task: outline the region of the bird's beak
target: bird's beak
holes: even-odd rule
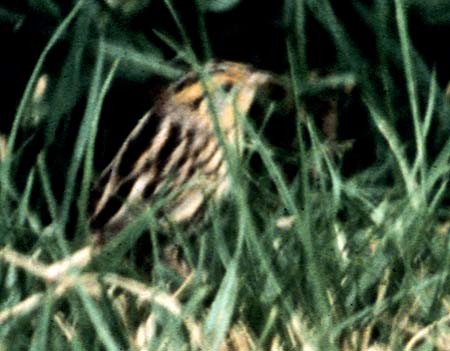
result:
[[[259,71],[254,73],[251,79],[263,94],[267,98],[274,101],[280,101],[285,99],[289,94],[288,89],[285,83],[281,78],[273,74],[263,71]]]

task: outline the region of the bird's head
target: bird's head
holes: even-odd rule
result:
[[[256,69],[249,65],[227,61],[207,63],[199,72],[192,72],[186,75],[172,86],[168,92],[171,97],[169,105],[184,109],[185,114],[176,113],[181,116],[189,116],[196,123],[200,122],[210,126],[214,125],[215,118],[228,141],[232,141],[236,136],[236,132],[239,128],[238,119],[246,115],[255,98],[258,89],[271,85],[280,85],[271,73]]]

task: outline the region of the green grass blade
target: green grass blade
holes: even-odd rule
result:
[[[62,36],[76,16],[84,4],[85,0],[79,0],[66,17],[56,29],[39,57],[28,82],[24,93],[19,105],[13,125],[8,137],[7,155],[12,155],[13,153],[18,130],[21,122],[25,115],[26,107],[31,98],[39,75],[42,69],[44,63],[48,55],[51,50]]]
[[[86,154],[84,159],[83,174],[81,185],[81,191],[77,201],[78,203],[78,208],[80,216],[79,222],[87,223],[87,207],[89,199],[93,174],[93,167],[95,147],[95,143],[100,115],[101,109],[106,95],[112,82],[115,73],[119,64],[117,59],[113,64],[102,86],[97,99],[90,129],[90,135],[88,138],[86,148]],[[99,50],[104,52],[104,40],[101,36]]]
[[[423,127],[423,136],[425,140],[429,133],[433,115],[435,112],[436,102],[438,90],[438,85],[436,77],[436,73],[435,69],[432,73],[430,81],[430,85],[429,89],[427,106],[424,119],[422,129]]]
[[[84,4],[84,0],[79,0],[66,17],[56,29],[46,45],[38,59],[26,86],[24,93],[20,101],[13,123],[11,130],[8,135],[8,139],[6,151],[6,158],[2,163],[0,170],[0,203],[7,205],[7,199],[8,191],[11,187],[11,164],[14,153],[14,149],[19,128],[23,119],[26,114],[27,107],[33,95],[36,84],[45,61],[49,53],[62,36],[77,15]]]
[[[183,45],[186,51],[188,62],[195,63],[199,62],[198,61],[194,52],[192,48],[191,42],[183,25],[173,5],[171,0],[164,0],[164,2],[169,10],[173,18],[178,29],[182,39]]]
[[[36,329],[30,346],[30,350],[33,351],[48,350],[48,340],[50,323],[53,304],[53,297],[49,293],[44,301],[41,312],[40,317],[38,320],[38,324]]]
[[[287,187],[281,184],[285,183],[279,175],[272,179],[279,183],[281,195],[292,214],[299,217],[295,224],[296,233],[299,237],[300,242],[304,245],[308,263],[307,266],[307,274],[312,287],[313,295],[315,299],[314,307],[318,307],[316,316],[320,319],[324,316],[328,315],[328,308],[329,304],[325,295],[326,289],[326,284],[323,279],[324,275],[320,271],[320,266],[319,257],[316,253],[315,241],[312,236],[311,220],[312,216],[310,200],[311,191],[309,181],[308,166],[308,160],[306,154],[306,147],[303,132],[303,126],[301,119],[306,117],[302,110],[299,99],[294,99],[297,120],[297,141],[299,150],[300,178],[300,182],[302,189],[302,197],[300,203],[302,211],[300,211],[293,200]],[[299,87],[301,82],[297,81],[294,57],[295,53],[288,43],[288,57],[290,65],[290,75],[294,96],[299,96]],[[273,165],[269,167],[273,171],[278,168]],[[266,162],[270,162],[270,158],[266,157]]]
[[[213,53],[210,40],[209,40],[207,28],[205,18],[205,0],[195,0],[197,10],[199,25],[198,29],[203,49],[203,55],[206,60],[210,60],[213,56]]]
[[[18,217],[17,224],[20,226],[24,225],[25,222],[29,214],[29,206],[31,194],[32,189],[34,184],[35,174],[34,170],[32,170],[28,176],[24,192],[23,191],[22,197],[19,203],[18,212]]]
[[[159,56],[148,53],[143,53],[131,47],[118,45],[114,43],[111,43],[105,40],[103,44],[103,49],[106,56],[111,58],[114,60],[119,60],[124,69],[131,65],[136,67],[140,73],[157,74],[160,76],[170,79],[177,78],[183,72],[179,69],[171,66],[164,62]]]
[[[104,51],[99,48],[98,53],[88,97],[87,105],[80,127],[74,148],[72,157],[67,174],[63,198],[59,213],[57,225],[55,229],[59,244],[65,255],[69,254],[68,253],[67,245],[61,234],[64,233],[70,214],[70,209],[75,192],[77,175],[81,164],[86,154],[86,149],[89,144],[92,129],[96,119],[97,105],[99,97],[104,60],[105,60]],[[82,191],[86,192],[89,190],[85,189]]]
[[[385,139],[389,146],[397,162],[404,184],[409,196],[413,196],[416,186],[415,180],[411,176],[412,173],[402,146],[396,131],[371,105],[370,103],[366,103],[369,109],[370,114],[374,121],[376,126]]]
[[[100,309],[86,291],[84,287],[80,283],[76,287],[77,294],[80,298],[83,305],[88,315],[91,320],[93,327],[96,331],[99,338],[107,350],[112,351],[121,351],[121,349],[118,345],[114,338],[111,330]]]
[[[48,169],[46,165],[44,156],[41,153],[38,157],[37,165],[37,169],[44,196],[45,198],[52,221],[54,221],[57,219],[58,211],[58,205],[52,190],[50,176],[49,178],[49,173]]]
[[[220,288],[214,300],[210,311],[207,317],[205,327],[205,332],[207,343],[206,348],[209,350],[217,350],[226,336],[234,310],[238,295],[238,267],[237,260],[233,259],[228,266],[226,275],[222,281]]]
[[[408,93],[414,128],[416,138],[417,156],[417,164],[423,162],[424,156],[423,152],[424,150],[422,131],[420,120],[420,114],[418,97],[415,77],[414,76],[414,66],[411,57],[410,49],[411,45],[408,32],[405,8],[403,0],[395,0],[395,4],[397,28],[399,33],[403,63],[403,67],[404,67]]]

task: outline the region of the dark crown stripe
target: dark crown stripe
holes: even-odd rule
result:
[[[192,72],[191,72],[174,84],[173,89],[174,93],[178,93],[183,90],[189,86],[194,84],[198,82],[198,77],[196,73]]]
[[[127,143],[126,148],[120,159],[117,171],[119,176],[123,177],[131,173],[136,162],[140,157],[150,146],[160,127],[163,117],[154,112],[146,119],[144,124],[139,131],[137,135],[133,136]]]

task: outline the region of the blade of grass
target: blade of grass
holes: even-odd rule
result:
[[[295,20],[295,36],[297,52],[298,62],[298,67],[300,75],[300,79],[303,81],[306,81],[308,69],[306,47],[306,39],[307,37],[305,31],[306,20],[305,17],[305,0],[299,0],[294,2]]]
[[[41,310],[40,317],[37,322],[37,326],[33,335],[30,347],[30,351],[48,350],[48,341],[50,320],[52,311],[53,303],[53,297],[49,293],[44,300],[43,306],[41,306],[42,312]]]
[[[106,95],[112,82],[112,80],[119,64],[117,59],[113,64],[101,88],[93,114],[92,123],[86,147],[86,153],[84,161],[83,174],[81,185],[81,190],[80,195],[77,200],[80,217],[78,222],[87,223],[87,207],[90,193],[92,177],[93,177],[93,164],[95,148],[95,143],[100,115],[101,110]],[[105,50],[103,37],[101,37],[99,49],[101,52]]]
[[[185,48],[187,55],[188,62],[193,63],[197,63],[198,61],[194,52],[189,38],[186,31],[179,18],[177,13],[174,8],[171,0],[164,0],[164,2],[169,10],[170,13],[172,17],[173,18],[182,38],[183,46]]]
[[[100,340],[107,350],[112,351],[121,351],[121,348],[117,344],[114,338],[109,326],[102,313],[100,308],[99,308],[94,301],[85,290],[85,289],[81,284],[77,284],[76,289],[77,293],[80,298],[83,305],[88,315],[91,320],[93,328],[95,329]]]
[[[428,190],[433,188],[438,181],[443,177],[447,177],[450,169],[448,164],[450,157],[450,138],[448,138],[444,145],[431,166],[430,165],[430,170],[427,179],[427,186]]]
[[[425,162],[425,149],[422,124],[420,120],[420,114],[418,97],[415,77],[414,76],[414,67],[412,62],[410,49],[411,45],[408,32],[406,15],[403,0],[394,0],[397,26],[399,34],[403,63],[407,85],[408,94],[414,129],[417,154],[413,169],[419,166],[422,182],[425,178],[426,167]],[[423,200],[425,200],[424,186],[421,186]]]
[[[17,225],[22,226],[25,222],[29,213],[29,205],[31,193],[34,183],[35,176],[35,172],[36,171],[32,170],[27,178],[27,180],[24,192],[23,191],[22,197],[19,203],[18,212],[18,216]]]
[[[133,246],[139,237],[148,229],[156,236],[158,226],[155,217],[155,213],[159,210],[161,205],[156,204],[140,215],[112,238],[108,238],[107,244],[103,246],[101,251],[96,258],[96,261],[100,262],[103,267],[111,269],[123,262],[124,256]]]
[[[407,297],[414,297],[425,291],[435,284],[439,283],[444,276],[444,274],[435,274],[415,285],[411,285],[408,289],[402,289],[394,295],[387,297],[377,305],[370,305],[361,309],[349,317],[341,321],[330,330],[331,335],[339,336],[346,328],[352,328],[356,325],[364,320],[368,320],[377,318],[391,306],[402,301],[407,301]]]
[[[424,161],[419,163],[417,158],[413,168],[413,173],[415,177],[416,174],[419,169],[422,178],[421,185],[423,188],[423,193],[426,194],[428,189],[427,190],[427,185],[428,179],[423,178],[428,176],[427,163],[427,155],[426,144],[429,130],[435,110],[436,101],[438,89],[435,70],[433,70],[430,80],[428,97],[427,106],[423,122],[421,125],[422,132],[421,135],[421,145],[424,145],[423,153]]]
[[[316,160],[316,164],[320,164],[322,159],[324,160],[329,174],[331,178],[332,183],[333,207],[335,213],[339,207],[339,205],[341,194],[342,184],[341,180],[331,159],[329,153],[326,149],[320,142],[318,138],[317,133],[314,128],[310,119],[308,118],[306,125],[310,136],[312,141],[312,150]],[[322,188],[325,192],[325,187],[323,184]],[[321,177],[320,176],[321,180],[325,177]]]
[[[213,54],[209,38],[205,20],[205,2],[202,0],[195,0],[196,5],[199,24],[199,28],[198,29],[203,49],[203,56],[208,60],[210,60],[213,56]]]
[[[356,46],[352,44],[343,26],[339,22],[334,12],[333,8],[328,0],[306,0],[306,3],[315,17],[328,31],[334,40],[339,50],[339,55],[343,58],[345,63],[349,64],[358,71],[360,67],[356,67],[363,62]]]
[[[429,212],[433,214],[436,210],[441,200],[442,200],[448,189],[447,187],[448,185],[448,177],[446,180],[445,178],[437,189],[434,195],[431,199],[429,207]],[[450,167],[449,170],[450,172]]]
[[[65,256],[69,255],[67,244],[63,236],[66,228],[75,191],[77,175],[82,161],[86,154],[86,148],[89,144],[89,139],[91,136],[91,129],[96,118],[97,106],[101,85],[101,78],[103,70],[103,66],[105,59],[104,50],[100,50],[101,45],[99,42],[99,46],[91,84],[89,91],[87,104],[75,144],[68,172],[67,173],[63,198],[54,232],[56,234],[58,243]],[[89,191],[85,189],[84,191]]]
[[[173,79],[179,76],[182,72],[181,70],[171,66],[166,63],[162,62],[160,56],[152,56],[151,53],[143,53],[134,49],[134,48],[126,46],[121,46],[105,41],[103,45],[106,56],[118,60],[123,64],[132,64],[138,66],[140,71],[151,73],[155,73],[166,78]]]
[[[62,63],[62,68],[59,74],[54,76],[48,84],[49,88],[49,93],[46,99],[51,113],[46,114],[44,120],[40,123],[45,126],[45,138],[44,136],[45,146],[51,145],[56,139],[61,137],[61,125],[66,123],[69,114],[71,114],[81,96],[83,87],[83,68],[82,70],[83,57],[87,51],[89,39],[86,40],[90,34],[92,21],[92,13],[93,8],[86,6],[80,12],[80,14],[74,22],[70,35],[73,39],[70,42],[68,51]]]
[[[38,79],[44,63],[48,55],[51,50],[62,36],[76,16],[84,4],[85,0],[79,0],[66,17],[56,29],[40,55],[26,86],[24,93],[20,101],[13,123],[11,130],[8,135],[6,157],[3,161],[0,170],[1,174],[0,179],[0,203],[7,205],[7,191],[10,187],[11,179],[11,162],[13,157],[13,153],[19,128],[26,113],[27,106],[33,95],[36,83]]]
[[[25,114],[26,107],[34,92],[35,85],[37,81],[43,65],[50,51],[62,36],[78,13],[84,4],[85,0],[79,0],[66,17],[56,29],[39,57],[28,82],[21,100],[10,132],[8,136],[7,154],[12,156],[19,126]]]
[[[311,207],[309,199],[311,189],[310,189],[305,142],[303,135],[303,126],[300,119],[304,116],[298,99],[294,99],[297,122],[297,141],[299,149],[299,163],[301,167],[300,175],[302,191],[301,207],[302,211],[298,209],[282,177],[278,174],[277,167],[271,163],[271,158],[264,152],[260,155],[267,164],[269,171],[276,172],[273,178],[279,189],[281,197],[292,215],[298,216],[298,220],[294,222],[296,232],[304,246],[307,260],[307,275],[312,287],[312,293],[315,298],[316,316],[321,319],[328,315],[329,309],[326,292],[324,277],[320,270],[321,265],[317,260],[319,256],[315,254],[316,249],[314,245],[311,228]],[[299,96],[299,82],[295,74],[295,64],[293,48],[288,44],[288,59],[290,66],[290,76],[294,96]],[[265,148],[260,149],[265,151]]]
[[[438,85],[436,76],[436,72],[437,71],[433,70],[431,75],[427,106],[424,119],[422,129],[423,127],[423,136],[425,140],[428,136],[429,130],[435,109],[436,102],[438,89]]]
[[[396,160],[405,185],[405,187],[409,196],[412,197],[415,191],[416,186],[415,181],[411,176],[411,171],[406,157],[397,133],[393,127],[374,109],[370,103],[366,101],[366,105],[369,110],[369,112],[375,123],[378,129],[385,139],[389,146]]]
[[[190,62],[188,56],[185,49],[182,48],[180,44],[179,44],[173,39],[168,36],[168,35],[161,32],[157,30],[154,30],[155,35],[162,41],[170,48],[175,52],[177,53],[177,59],[179,59],[183,61],[188,63]]]
[[[56,200],[51,187],[51,181],[49,176],[49,172],[45,163],[45,159],[42,153],[38,157],[37,165],[37,169],[44,195],[52,221],[55,221],[57,217],[58,209],[57,201]]]
[[[210,311],[206,319],[204,330],[206,338],[206,349],[211,350],[217,350],[222,342],[225,338],[228,331],[233,314],[238,295],[238,265],[236,257],[228,264],[226,275],[222,281],[218,292],[214,300]]]

